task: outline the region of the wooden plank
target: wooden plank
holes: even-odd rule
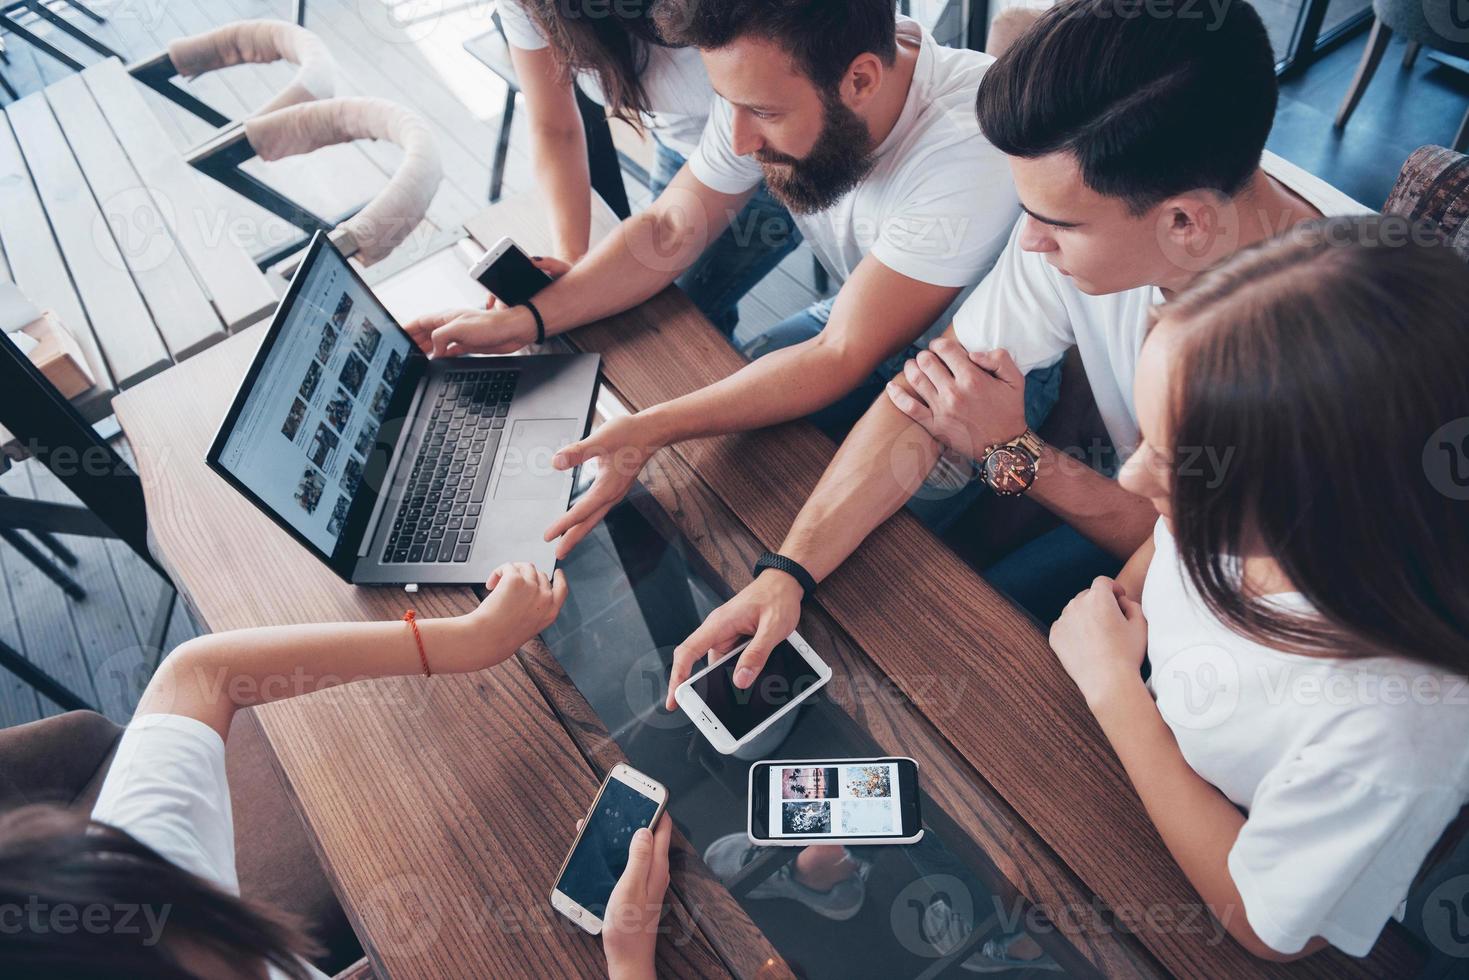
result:
[[[225,327],[184,257],[156,201],[141,182],[107,124],[81,75],[72,75],[45,89],[46,97],[104,216],[104,227],[95,234],[110,232],[173,359],[181,360],[226,337]]]
[[[92,421],[106,414],[116,387],[94,336],[91,326],[56,243],[28,169],[7,119],[0,127],[0,233],[13,281],[37,306],[54,311],[78,341],[95,381],[92,389],[72,400],[82,414]]]
[[[116,60],[109,59],[87,69],[82,76],[143,183],[158,204],[186,258],[210,296],[229,330],[238,330],[267,316],[276,306],[276,297],[247,252],[230,237],[230,230],[221,220],[224,216],[217,207],[206,204],[195,174],[182,160],[139,95],[137,84]]]
[[[604,976],[606,968],[596,939],[560,925],[546,898],[576,821],[594,794],[597,780],[518,661],[476,674],[367,682],[262,708],[260,719],[336,887],[381,977],[456,976]],[[134,389],[115,406],[140,465],[158,554],[211,630],[328,620],[397,619],[404,603],[397,590],[353,588],[331,573],[203,465],[204,452],[261,338],[262,323]],[[693,932],[688,944],[660,943],[658,968],[663,976],[727,976],[687,907],[674,912]],[[478,602],[469,588],[424,588],[412,603],[423,616],[462,614]]]
[[[814,600],[833,617],[974,768],[1110,908],[1198,910],[1200,899],[1161,841],[1106,739],[1046,641],[1030,621],[904,510],[881,527],[823,586]],[[638,410],[700,388],[737,371],[745,362],[674,288],[641,306],[565,335],[577,348],[602,354],[604,376],[629,408]],[[682,443],[675,449],[767,548],[776,548],[835,452],[832,441],[804,421],[744,434]],[[1210,947],[1207,936],[1176,930],[1144,930],[1139,936],[1165,969],[1178,974],[1313,976],[1393,976],[1416,960],[1399,930],[1388,929],[1371,958],[1358,960],[1331,951],[1288,965],[1261,963],[1231,939]],[[501,202],[465,223],[481,243],[498,228],[515,227],[522,246],[532,250],[549,245],[541,203],[533,194]],[[952,686],[931,683],[937,660],[962,688],[966,700],[984,710],[957,712],[951,709]],[[611,216],[604,210],[597,222],[604,234]],[[902,597],[900,606],[874,597]]]
[[[150,313],[139,294],[82,173],[42,93],[34,93],[8,106],[6,111],[82,303],[88,311],[96,338],[119,387],[129,386],[167,367],[171,362]]]

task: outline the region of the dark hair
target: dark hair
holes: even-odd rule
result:
[[[803,73],[824,93],[836,89],[855,59],[866,52],[874,54],[890,66],[897,58],[895,2],[886,0],[659,0],[654,15],[661,34],[667,41],[709,49],[722,48],[742,38],[754,37],[773,42],[787,51]]]
[[[192,980],[195,976],[177,957],[179,941],[207,949],[229,962],[266,963],[290,977],[305,980],[308,975],[301,958],[315,956],[319,951],[297,928],[278,913],[243,900],[178,867],[121,830],[87,820],[85,816],[53,805],[22,807],[0,818],[0,908],[45,909],[50,924],[55,910],[67,909],[69,927],[30,928],[24,918],[20,930],[8,931],[0,947],[0,972],[7,977],[66,977],[70,980],[139,976],[169,980]],[[92,909],[107,910],[97,914],[98,928],[83,927]],[[162,919],[163,941],[154,933]],[[151,923],[140,910],[152,910]]]
[[[1063,0],[1040,17],[985,73],[978,90],[977,111],[980,126],[992,144],[1008,155],[1027,159],[1065,151],[1077,160],[1085,185],[1098,193],[1124,200],[1134,214],[1141,214],[1171,195],[1204,188],[1230,197],[1240,191],[1258,167],[1278,102],[1274,55],[1264,25],[1255,10],[1242,0],[1229,0],[1216,23],[1201,5],[1196,16],[1185,16],[1183,6],[1167,16],[1152,14],[1150,0]]]
[[[1221,477],[1176,476],[1172,484],[1172,522],[1185,569],[1210,610],[1237,632],[1280,649],[1311,654],[1395,655],[1469,674],[1469,502],[1438,474],[1440,427],[1457,420],[1469,425],[1469,269],[1455,253],[1406,219],[1378,215],[1313,221],[1237,254],[1203,276],[1158,312],[1159,322],[1179,339],[1172,396],[1174,460],[1185,460],[1184,446],[1233,450]],[[1292,613],[1244,590],[1236,557],[1253,548],[1267,550],[1316,614]],[[1449,453],[1444,470],[1466,463]]]
[[[644,117],[652,111],[642,77],[649,60],[649,44],[663,44],[652,22],[651,10],[654,0],[519,0],[541,28],[564,79],[570,83],[578,72],[589,72],[596,78],[611,115],[641,129]]]

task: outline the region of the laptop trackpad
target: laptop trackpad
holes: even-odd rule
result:
[[[526,500],[546,498],[554,491],[565,486],[572,474],[552,468],[551,460],[555,453],[579,438],[579,422],[574,419],[517,420],[511,429],[509,445],[503,457],[493,497],[502,500]]]

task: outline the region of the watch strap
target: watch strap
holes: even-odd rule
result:
[[[802,586],[804,596],[809,596],[815,591],[817,583],[812,575],[801,565],[788,557],[772,552],[764,552],[754,565],[753,573],[757,578],[765,569],[776,569],[793,577]]]

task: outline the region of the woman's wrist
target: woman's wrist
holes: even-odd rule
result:
[[[652,952],[645,955],[614,954],[609,952],[607,956],[607,964],[609,980],[656,980],[656,974]]]
[[[1141,676],[1135,671],[1127,675],[1119,674],[1095,685],[1084,693],[1089,708],[1109,738],[1117,727],[1139,716],[1140,711],[1147,710],[1156,711],[1156,706]]]
[[[677,400],[656,404],[629,417],[637,427],[641,444],[647,447],[650,455],[657,450],[689,437],[683,432],[683,424]]]

